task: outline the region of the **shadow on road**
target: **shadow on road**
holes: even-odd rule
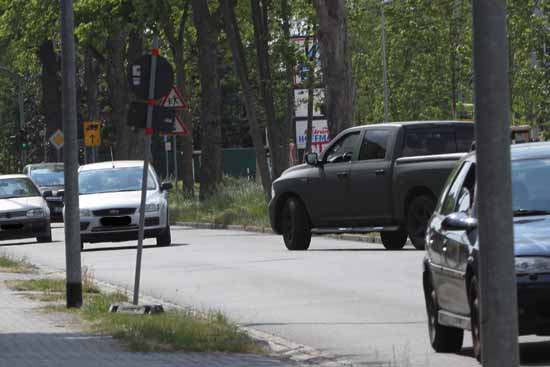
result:
[[[371,252],[378,252],[376,251],[385,252],[398,252],[417,251],[419,251],[413,248],[407,248],[395,251],[390,251],[384,248],[371,248],[365,247],[367,248],[345,248],[323,249],[311,249],[311,248],[307,251],[329,252],[364,252],[362,251]]]
[[[113,246],[111,247],[85,248],[81,251],[84,252],[95,252],[108,251],[131,250],[136,250],[138,246]],[[144,244],[143,249],[157,249],[170,248],[175,247],[190,246],[190,244],[181,244],[173,243],[172,245],[168,246],[149,245],[145,245]]]
[[[519,344],[520,350],[520,360],[521,366],[548,366],[550,362],[550,353],[547,352],[550,348],[550,341],[543,341],[539,342],[524,342]],[[473,358],[473,348],[464,348],[460,354],[464,356],[471,357]]]
[[[63,241],[56,241],[40,243],[36,241],[29,241],[27,242],[22,242],[8,243],[0,244],[0,247],[21,246],[28,245],[45,245],[54,244],[62,242]]]

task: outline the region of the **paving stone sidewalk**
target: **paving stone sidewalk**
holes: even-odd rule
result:
[[[43,304],[31,300],[8,289],[5,284],[5,280],[25,278],[25,275],[0,273],[0,366],[13,367],[139,367],[215,367],[219,366],[252,367],[285,367],[296,366],[290,362],[283,361],[266,356],[216,353],[142,353],[128,352],[115,340],[109,337],[82,332],[70,318],[64,315],[44,312],[39,309]]]

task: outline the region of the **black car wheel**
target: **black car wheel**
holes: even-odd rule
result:
[[[426,308],[427,312],[430,343],[434,350],[439,353],[460,353],[463,343],[464,330],[458,328],[450,327],[439,324],[438,317],[438,310],[436,293],[429,280],[425,292]]]
[[[171,236],[170,227],[171,226],[167,225],[166,229],[162,231],[160,235],[156,237],[156,242],[157,246],[170,246],[171,244]]]
[[[52,239],[51,228],[49,228],[47,234],[44,236],[40,236],[36,238],[38,243],[45,243],[52,242]]]
[[[283,238],[287,249],[292,251],[307,250],[309,247],[311,239],[311,231],[309,223],[308,215],[302,203],[297,198],[291,198],[286,201],[282,211],[282,228]]]
[[[435,202],[433,198],[426,195],[415,197],[409,206],[407,214],[407,231],[412,243],[416,249],[421,250],[425,249],[425,242],[426,228],[435,208]]]
[[[478,292],[478,284],[477,279],[474,275],[470,281],[469,292],[470,307],[471,327],[474,357],[479,361],[481,360],[481,347],[480,322],[480,312]]]
[[[392,232],[380,232],[382,243],[387,250],[400,250],[405,246],[408,236],[406,231],[396,231]]]

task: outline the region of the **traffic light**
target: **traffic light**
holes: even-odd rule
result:
[[[27,150],[28,148],[28,135],[26,129],[19,129],[18,133],[19,137],[19,145],[22,151],[23,150]]]
[[[85,148],[81,146],[79,148],[79,154],[78,156],[79,164],[84,164],[85,162]]]

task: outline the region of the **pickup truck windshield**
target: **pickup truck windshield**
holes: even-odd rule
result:
[[[515,216],[543,215],[550,213],[550,190],[548,190],[548,182],[550,182],[550,159],[532,159],[528,160],[520,160],[512,162],[512,178],[513,200],[513,208]]]

